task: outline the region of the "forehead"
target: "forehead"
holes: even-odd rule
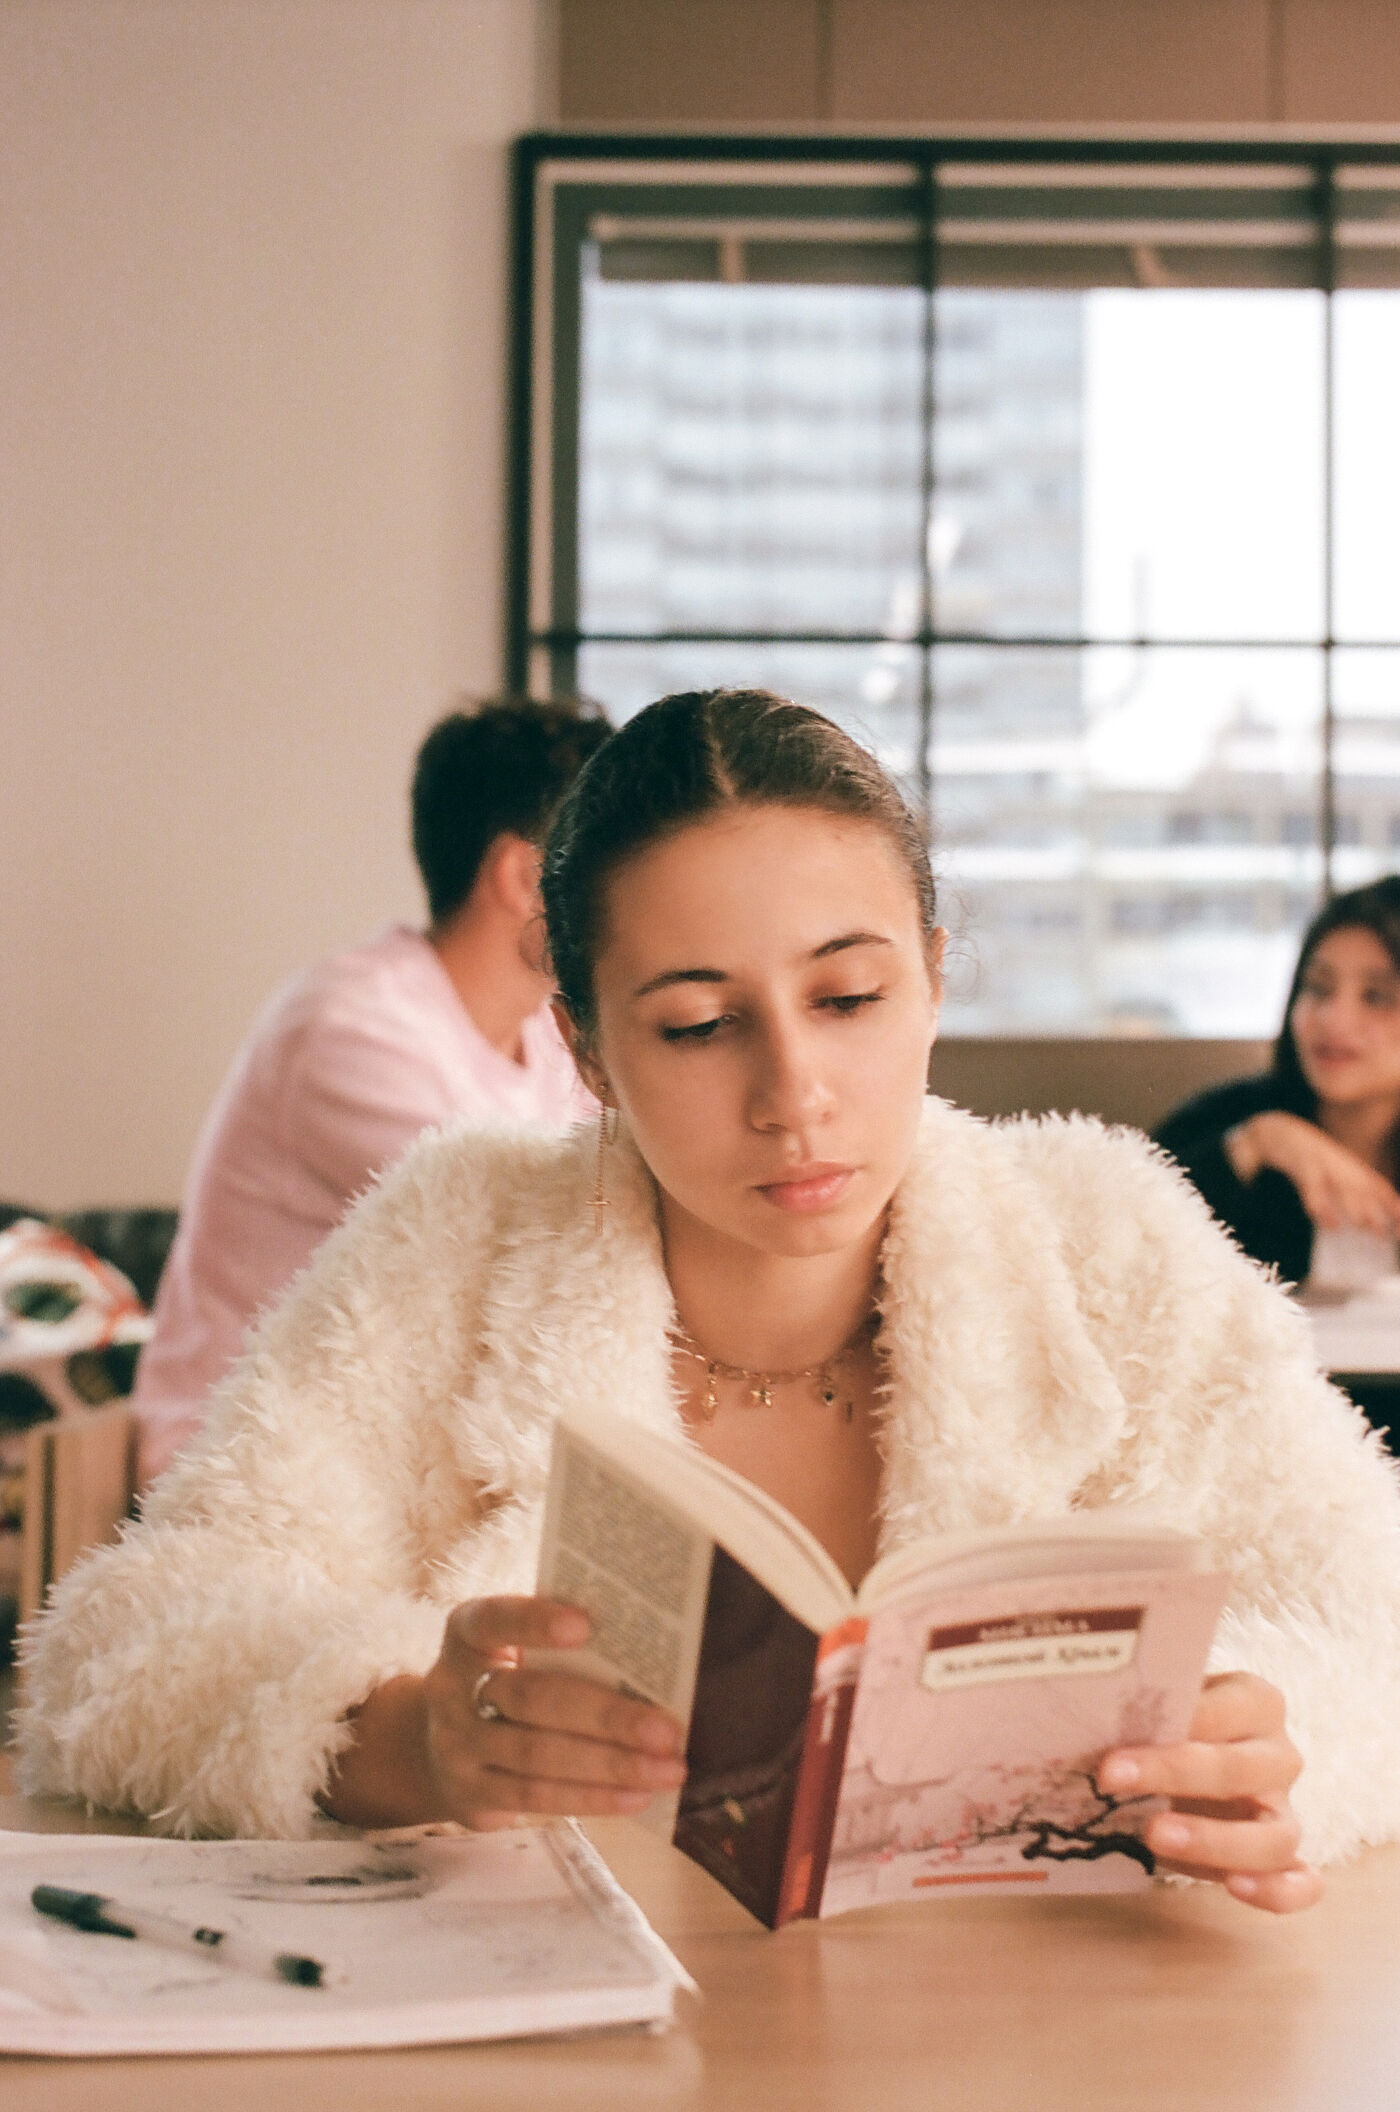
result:
[[[650,966],[655,955],[684,954],[691,963],[726,967],[758,953],[809,951],[848,929],[873,927],[892,938],[919,939],[919,910],[913,879],[883,828],[873,822],[803,807],[738,807],[698,822],[634,855],[613,874],[604,893],[599,966],[612,957]]]
[[[1375,933],[1362,926],[1344,926],[1330,933],[1314,948],[1308,963],[1310,969],[1318,968],[1338,974],[1346,973],[1397,978],[1398,971],[1389,951]]]

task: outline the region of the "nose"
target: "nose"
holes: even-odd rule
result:
[[[1363,1016],[1363,1009],[1356,994],[1338,986],[1315,999],[1315,1018],[1318,1024],[1336,1028],[1353,1027]]]
[[[754,1039],[752,1077],[749,1095],[749,1121],[755,1129],[769,1133],[783,1131],[799,1136],[827,1119],[835,1108],[835,1096],[810,1030],[797,1022],[777,1019],[766,1022]]]
[[[1336,990],[1328,993],[1315,1004],[1310,1023],[1304,1034],[1304,1046],[1323,1047],[1356,1052],[1369,1045],[1373,1037],[1375,1021],[1358,995],[1344,990]]]

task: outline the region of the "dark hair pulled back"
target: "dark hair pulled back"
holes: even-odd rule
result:
[[[647,707],[615,733],[582,770],[558,812],[545,852],[542,884],[549,948],[561,998],[585,1036],[595,1027],[593,970],[600,945],[605,885],[625,861],[690,825],[735,806],[784,805],[868,822],[883,832],[908,872],[925,935],[936,929],[935,887],[923,831],[891,779],[872,755],[821,713],[761,689],[733,689],[674,693]]]
[[[1400,877],[1391,876],[1333,897],[1316,916],[1304,934],[1273,1058],[1273,1073],[1286,1096],[1288,1107],[1310,1119],[1317,1113],[1317,1097],[1304,1076],[1293,1035],[1292,1012],[1311,961],[1320,944],[1336,930],[1362,928],[1377,938],[1400,973]]]

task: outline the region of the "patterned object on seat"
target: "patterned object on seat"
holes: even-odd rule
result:
[[[176,1209],[165,1207],[128,1207],[91,1209],[61,1214],[15,1205],[0,1204],[0,1232],[21,1217],[39,1218],[56,1225],[129,1278],[143,1304],[150,1307],[174,1237],[177,1220]]]
[[[36,1424],[81,1413],[130,1392],[140,1345],[150,1333],[150,1320],[129,1279],[57,1226],[31,1216],[14,1221],[0,1233],[0,1532],[22,1530],[26,1509],[29,1444],[26,1433]]]

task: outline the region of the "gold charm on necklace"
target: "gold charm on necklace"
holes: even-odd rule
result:
[[[717,1382],[720,1378],[737,1383],[746,1390],[745,1405],[757,1409],[771,1409],[777,1386],[803,1381],[813,1381],[823,1406],[832,1407],[838,1399],[836,1369],[857,1351],[864,1341],[874,1338],[879,1328],[879,1313],[872,1313],[840,1349],[820,1364],[795,1370],[767,1371],[730,1365],[708,1356],[678,1322],[668,1331],[674,1349],[702,1364],[706,1375],[699,1410],[699,1419],[709,1424],[718,1412]],[[846,1397],[842,1403],[843,1420],[850,1425],[854,1415],[854,1397]]]

